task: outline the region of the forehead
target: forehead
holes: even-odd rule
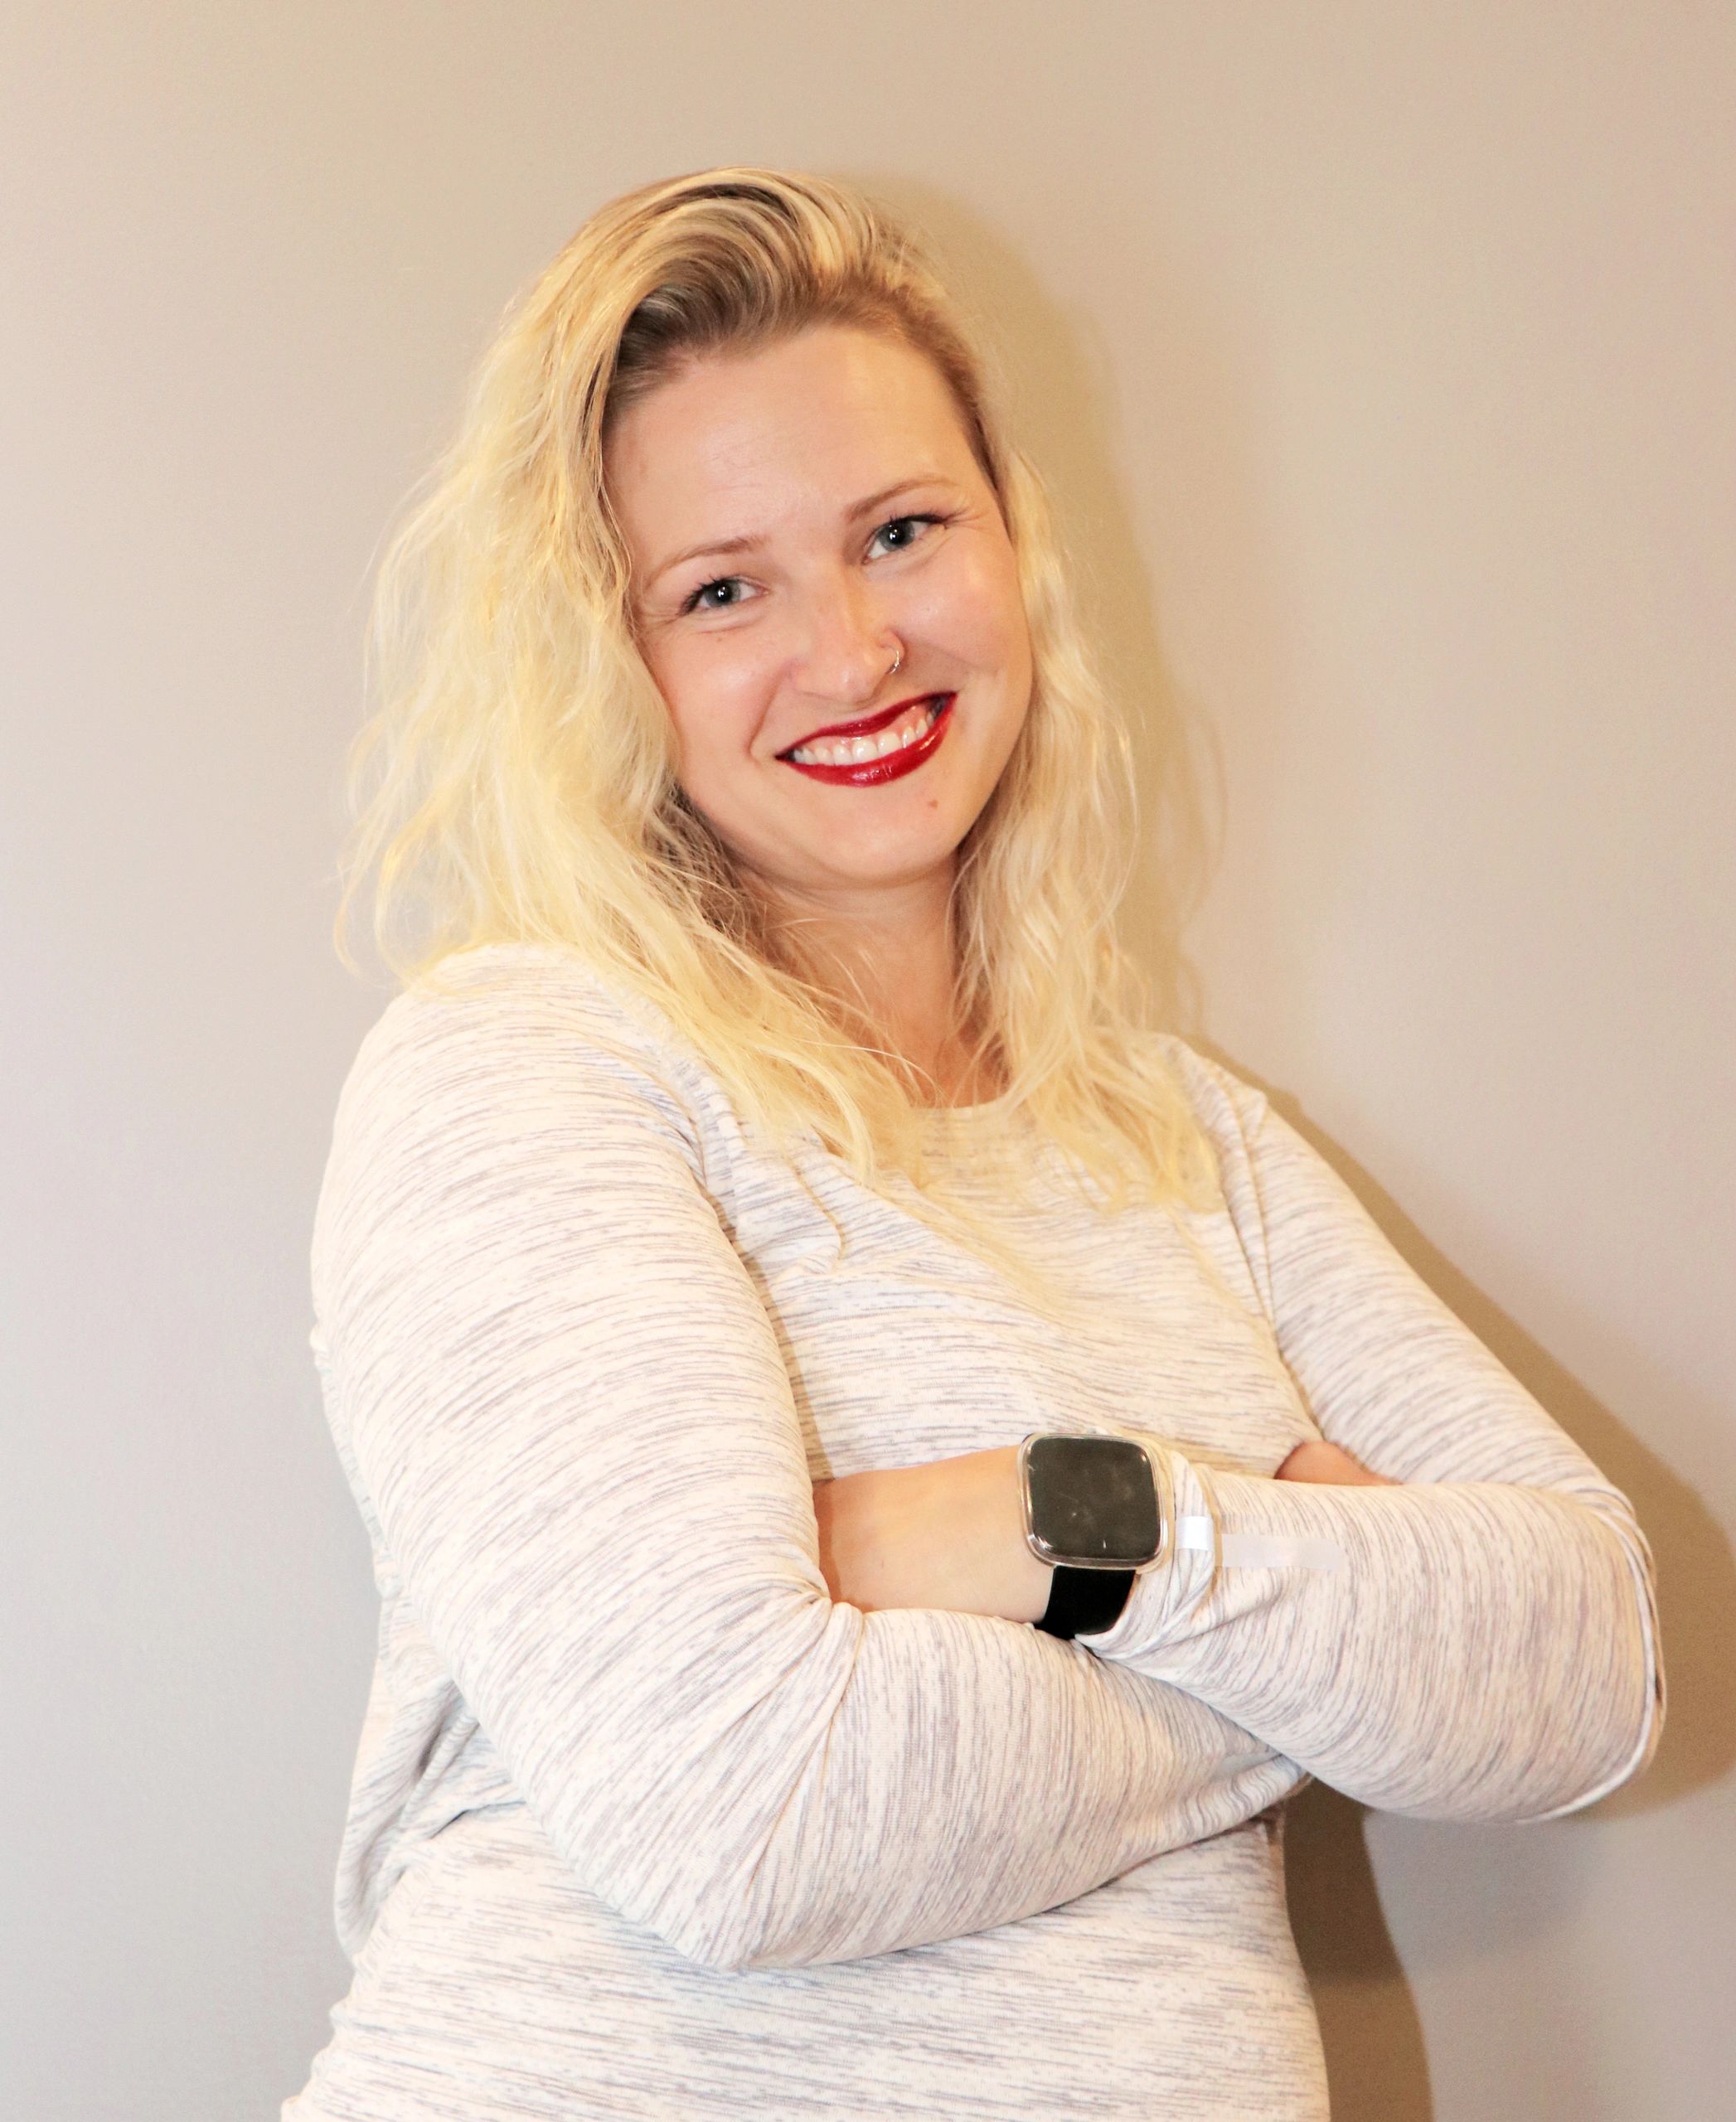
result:
[[[948,386],[931,360],[900,342],[852,327],[819,327],[754,353],[710,356],[650,393],[622,415],[609,442],[608,464],[612,497],[633,542],[651,536],[660,547],[715,534],[720,538],[774,531],[775,518],[814,507],[836,508],[898,479],[933,474],[972,484],[982,480]]]

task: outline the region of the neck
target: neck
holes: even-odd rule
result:
[[[951,921],[950,877],[938,885],[929,879],[861,897],[854,904],[817,901],[781,890],[769,905],[769,924],[803,975],[832,996],[864,1044],[872,1044],[905,1063],[914,1074],[913,1092],[923,1102],[956,1105],[993,1095],[996,1088],[982,1061],[980,1039],[957,1020],[956,950]]]

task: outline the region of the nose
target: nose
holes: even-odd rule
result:
[[[803,636],[790,676],[799,690],[817,698],[856,706],[874,700],[899,651],[880,603],[866,584],[851,570],[811,590],[804,603]]]

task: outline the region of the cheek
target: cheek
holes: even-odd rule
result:
[[[647,665],[669,710],[683,760],[697,763],[736,751],[757,726],[766,690],[763,656],[757,656],[746,632],[738,636],[715,634],[663,645]]]
[[[948,567],[924,584],[911,616],[935,645],[978,667],[1017,664],[1028,654],[1026,623],[1012,556],[989,546],[948,556]]]

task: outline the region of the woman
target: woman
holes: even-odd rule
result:
[[[813,177],[727,169],[646,187],[596,215],[520,303],[486,361],[460,438],[382,571],[377,715],[354,874],[379,874],[376,931],[408,984],[367,1035],[342,1093],[314,1238],[315,1345],[333,1433],[374,1545],[383,1628],[337,1878],[338,1925],[356,1978],[291,2117],[502,2122],[509,2116],[1320,2117],[1326,2110],[1318,2034],[1283,1906],[1282,1802],[1312,1775],[1370,1805],[1446,1820],[1543,1819],[1592,1802],[1644,1764],[1662,1713],[1650,1558],[1627,1501],[1394,1253],[1336,1178],[1252,1088],[1178,1039],[1144,1029],[1113,923],[1127,846],[1126,749],[1083,652],[1036,478],[1003,434],[958,319],[910,242],[863,200]],[[1038,1469],[1052,1441],[1123,1471],[1159,1535],[1090,1548],[1045,1536]]]

